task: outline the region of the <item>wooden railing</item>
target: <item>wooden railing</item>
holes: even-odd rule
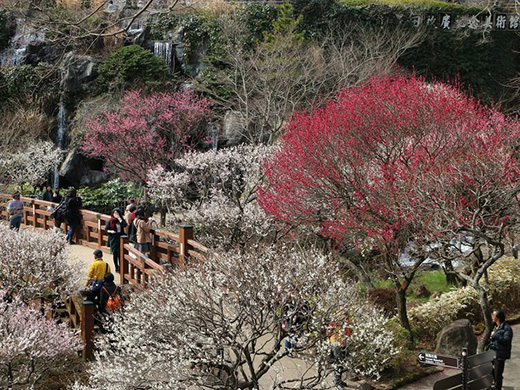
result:
[[[83,347],[82,350],[82,355],[85,360],[89,360],[93,358],[94,342],[93,338],[94,334],[94,303],[82,299],[79,295],[75,298],[70,298],[66,300],[67,323],[72,329],[79,329]],[[48,320],[59,319],[60,315],[53,307],[53,303],[41,298],[30,300],[30,308],[41,311]]]
[[[144,261],[145,256],[133,248],[123,236],[121,240],[121,266],[124,262],[129,265],[121,271],[121,284],[126,283],[147,285],[151,274],[156,271],[161,271],[169,267],[178,267],[182,269],[188,257],[201,261],[207,256],[210,250],[193,239],[193,227],[189,225],[180,225],[178,234],[159,229],[155,231],[152,237],[152,247],[149,258]],[[111,216],[81,209],[81,221],[76,230],[74,239],[79,244],[93,248],[108,250],[108,236],[105,232],[105,227]],[[22,197],[21,199],[25,204],[23,212],[22,227],[31,227],[37,229],[45,230],[55,227],[54,221],[50,216],[53,208],[57,207],[57,203]],[[8,215],[6,208],[11,196],[4,194],[0,194],[0,213],[8,221]],[[65,233],[68,228],[67,224],[62,224]],[[141,263],[135,260],[140,259]]]
[[[210,252],[207,248],[193,239],[193,227],[189,225],[180,225],[178,234],[163,230],[155,230],[152,236],[152,247],[149,258],[136,250],[128,241],[126,236],[121,237],[120,264],[120,284],[130,284],[139,289],[144,289],[151,283],[153,275],[164,271],[170,268],[184,269],[185,264],[188,259],[203,261]],[[68,300],[66,304],[69,317],[68,323],[72,327],[79,329],[84,347],[82,356],[86,359],[92,358],[93,350],[94,315],[94,303],[84,300],[80,303],[73,298]],[[82,219],[75,232],[75,240],[79,244],[93,248],[109,250],[105,226],[111,216],[81,209]],[[54,222],[50,215],[53,209],[57,207],[57,203],[22,197],[21,200],[25,203],[21,227],[45,230],[55,227]],[[0,193],[0,215],[9,220],[6,208],[11,196]],[[42,300],[41,307],[51,319],[54,314],[48,312],[48,308]],[[65,233],[69,227],[64,225]]]

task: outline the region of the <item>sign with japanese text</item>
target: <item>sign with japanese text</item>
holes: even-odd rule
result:
[[[520,31],[520,15],[516,14],[505,14],[501,13],[491,14],[490,13],[473,15],[455,15],[448,13],[433,14],[417,15],[412,17],[412,23],[415,27],[419,27],[423,26],[437,28],[442,30],[463,29],[468,29],[475,30],[479,29],[484,30],[509,31]]]
[[[444,356],[429,352],[419,352],[417,355],[417,359],[420,363],[427,364],[442,366],[452,368],[459,368],[459,358],[451,356]]]

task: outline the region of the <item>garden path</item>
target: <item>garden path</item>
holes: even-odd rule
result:
[[[94,249],[86,246],[80,245],[70,245],[70,259],[79,259],[82,263],[81,269],[82,275],[85,279],[90,265],[93,259],[93,253]],[[115,273],[115,267],[113,262],[112,255],[107,251],[103,251],[104,255],[103,256],[104,261],[110,265],[111,270],[115,277],[114,282],[119,286],[120,278],[119,273]]]
[[[511,359],[507,361],[505,365],[503,390],[520,390],[520,325],[512,325],[514,337],[513,336],[512,354]],[[444,369],[443,371],[424,378],[416,382],[400,388],[402,390],[432,390],[435,382],[446,377],[453,375],[461,371],[452,369],[451,369]]]

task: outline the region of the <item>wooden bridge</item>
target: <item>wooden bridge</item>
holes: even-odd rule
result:
[[[151,281],[154,274],[160,273],[172,268],[184,269],[185,263],[190,260],[203,261],[209,253],[209,249],[197,242],[193,238],[193,227],[189,225],[179,225],[179,234],[159,229],[152,234],[152,246],[149,258],[136,250],[128,241],[126,236],[121,237],[120,266],[120,285],[129,284],[139,290],[145,289]],[[84,344],[83,355],[84,359],[91,359],[93,352],[94,320],[94,306],[92,302],[72,297],[66,303],[68,315],[68,322],[70,326],[79,329]],[[76,229],[75,236],[76,243],[88,247],[109,251],[108,236],[105,232],[105,227],[111,216],[81,209],[81,221]],[[52,210],[57,207],[56,203],[25,197],[21,197],[24,207],[21,228],[31,228],[39,230],[55,229],[54,221],[51,217]],[[9,195],[0,193],[0,216],[8,220],[7,203],[13,198]],[[48,318],[53,318],[54,314],[51,307],[41,299],[32,302],[33,306],[42,308]],[[65,233],[69,227],[62,224]]]

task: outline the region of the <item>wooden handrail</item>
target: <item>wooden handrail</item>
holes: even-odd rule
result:
[[[190,257],[199,261],[204,259],[210,252],[208,248],[193,239],[193,227],[189,225],[180,225],[178,234],[162,229],[156,229],[153,234],[151,256],[145,262],[145,269],[141,270],[135,267],[134,272],[143,272],[144,278],[136,278],[125,273],[131,271],[121,266],[121,283],[148,283],[148,277],[151,272],[162,272],[166,266],[172,266],[183,269],[186,262]],[[105,232],[105,227],[111,215],[98,213],[87,209],[80,209],[81,219],[75,233],[75,241],[79,244],[93,248],[109,250],[108,236]],[[35,229],[47,230],[55,226],[54,222],[50,216],[50,208],[58,207],[57,203],[25,197],[20,198],[25,203],[22,227],[31,227]],[[129,242],[121,242],[121,265],[131,263],[126,260],[125,255],[141,258],[145,255],[130,247],[125,247]],[[12,196],[0,193],[0,215],[8,219],[8,214],[5,208]],[[65,232],[68,226],[64,226]]]

